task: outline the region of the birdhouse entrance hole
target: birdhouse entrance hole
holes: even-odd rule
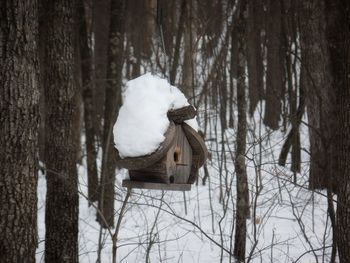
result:
[[[174,176],[172,174],[169,178],[170,183],[173,184],[175,180]]]
[[[174,152],[174,161],[175,163],[179,163],[180,161],[181,151],[179,147],[176,147],[175,151]]]

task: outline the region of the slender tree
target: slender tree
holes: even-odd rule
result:
[[[176,35],[174,51],[171,53],[173,54],[172,59],[172,63],[170,71],[170,83],[175,86],[176,77],[177,73],[177,69],[180,57],[180,49],[182,38],[184,32],[184,28],[186,19],[186,0],[182,0],[181,3],[181,8],[177,27],[176,31]]]
[[[99,213],[97,217],[102,226],[106,227],[114,225],[114,188],[116,163],[115,150],[113,140],[113,126],[116,120],[118,111],[121,104],[122,68],[123,70],[123,45],[124,37],[125,15],[125,0],[112,0],[111,5],[111,13],[108,56],[107,78],[106,89],[105,114],[104,119],[103,147],[102,168],[100,192],[99,203],[99,207],[109,226],[105,225],[104,220],[101,220]]]
[[[284,72],[283,69],[283,57],[282,26],[282,14],[281,1],[268,0],[267,8],[268,16],[266,29],[267,41],[267,61],[266,84],[266,92],[265,96],[266,102],[264,120],[264,124],[274,130],[278,130],[281,111],[281,101],[284,88],[283,77]]]
[[[245,29],[245,24],[243,15],[247,5],[243,2],[240,11],[241,12],[237,27],[233,30],[237,30],[238,39],[238,50],[237,73],[237,100],[238,116],[237,139],[235,166],[237,180],[236,187],[237,192],[236,213],[236,229],[234,243],[234,257],[240,262],[245,262],[246,238],[246,232],[247,228],[246,224],[246,220],[249,215],[249,198],[247,176],[246,165],[245,161],[247,128],[247,107],[246,96],[245,73],[244,41]]]
[[[263,17],[263,7],[261,1],[255,0],[249,0],[248,3],[247,35],[246,40],[247,38],[247,50],[246,54],[247,58],[247,63],[249,78],[248,77],[249,91],[249,112],[251,116],[252,116],[258,103],[263,97],[264,82],[263,79],[263,59],[262,54],[261,31],[262,28],[261,17]]]
[[[59,262],[78,262],[78,185],[76,163],[76,150],[74,128],[74,111],[76,110],[75,97],[78,90],[75,81],[75,58],[77,29],[75,24],[76,10],[76,2],[69,0],[52,1],[44,0],[42,7],[45,11],[46,36],[42,38],[45,42],[44,61],[45,73],[43,77],[46,99],[45,163],[47,171],[47,186],[45,222],[46,226],[45,245],[45,261],[50,263]]]
[[[87,161],[88,183],[88,197],[90,201],[98,201],[98,180],[96,158],[97,160],[97,154],[95,142],[96,135],[95,130],[93,119],[94,115],[93,108],[93,88],[94,86],[92,80],[92,60],[91,51],[89,45],[89,41],[87,31],[87,26],[85,13],[84,0],[79,0],[79,8],[79,42],[80,46],[79,46],[81,62],[82,93],[83,97],[84,107],[84,121],[86,140],[85,139]]]
[[[38,4],[36,0],[5,0],[0,2],[0,140],[0,234],[0,248],[1,262],[35,262],[35,252],[37,244],[37,197],[36,193],[37,181],[38,153],[39,100],[38,69]]]
[[[193,55],[192,48],[192,19],[191,15],[192,11],[192,1],[190,0],[186,0],[185,7],[185,15],[184,38],[184,57],[182,75],[182,90],[187,98],[189,98],[193,97],[192,83],[193,75],[193,71],[192,64],[193,60],[192,55]]]
[[[104,115],[105,89],[107,74],[107,61],[108,39],[109,32],[110,14],[110,0],[106,0],[102,1],[98,0],[93,0],[93,22],[92,29],[94,37],[93,53],[94,67],[93,106],[94,104],[94,122],[96,137],[99,143],[99,147],[101,144],[103,131],[103,127],[102,122]]]

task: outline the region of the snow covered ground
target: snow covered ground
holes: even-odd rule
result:
[[[191,192],[167,192],[133,189],[119,235],[117,257],[119,262],[147,262],[146,258],[151,262],[235,262],[230,255],[233,251],[235,208],[235,174],[233,162],[236,131],[228,129],[223,136],[225,143],[221,144],[220,128],[216,134],[214,129],[220,125],[213,117],[210,124],[212,128],[206,139],[207,145],[212,154],[212,160],[207,162],[210,176],[205,186],[201,185],[201,179],[198,186],[193,185]],[[303,151],[302,160],[302,173],[297,175],[297,185],[293,184],[293,176],[288,170],[277,165],[277,158],[282,146],[284,135],[280,132],[271,132],[250,120],[247,150],[247,157],[251,210],[251,217],[248,221],[247,256],[251,262],[328,262],[330,257],[332,234],[330,221],[327,215],[327,200],[325,192],[312,192],[307,190],[308,156]],[[96,210],[88,205],[86,199],[80,194],[79,239],[80,262],[96,262],[100,229],[95,219]],[[37,262],[43,262],[45,227],[44,223],[46,183],[44,175],[40,174],[39,179],[38,203],[39,231],[39,246],[37,250]],[[121,187],[121,182],[125,174],[125,170],[120,170],[115,185],[117,193],[115,207],[117,219],[126,190]],[[102,234],[102,262],[112,262],[111,238],[105,229]],[[86,163],[79,167],[79,190],[87,195]],[[308,150],[307,128],[302,126],[302,147]],[[223,201],[219,202],[221,192]]]

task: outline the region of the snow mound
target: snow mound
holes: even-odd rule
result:
[[[123,98],[123,104],[119,111],[118,117],[113,129],[114,140],[115,146],[118,150],[121,158],[142,156],[150,154],[155,151],[164,140],[164,134],[169,126],[169,121],[167,117],[167,112],[172,109],[177,109],[189,105],[188,101],[184,95],[178,88],[171,85],[167,80],[151,74],[147,73],[135,79],[128,81],[126,85],[126,89]],[[195,118],[185,122],[197,131],[198,125]]]

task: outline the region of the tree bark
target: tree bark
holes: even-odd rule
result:
[[[94,86],[92,80],[92,58],[90,48],[88,44],[88,39],[86,18],[85,13],[84,0],[79,0],[79,8],[78,12],[79,16],[79,35],[80,37],[79,42],[80,46],[81,68],[82,90],[82,94],[84,105],[84,113],[85,135],[85,141],[87,161],[88,185],[88,197],[91,202],[98,200],[98,180],[96,158],[97,160],[97,152],[95,142],[95,130],[93,118],[94,114],[93,113],[93,88]]]
[[[121,103],[122,73],[123,65],[123,47],[125,18],[125,0],[112,0],[111,5],[111,16],[108,55],[108,61],[106,91],[105,112],[104,123],[103,146],[102,168],[99,204],[99,208],[108,223],[108,226],[105,225],[104,220],[101,220],[100,215],[97,213],[97,219],[103,227],[109,227],[114,225],[114,189],[116,162],[116,150],[114,149],[113,136],[113,126],[117,118],[117,114]]]
[[[327,46],[326,31],[325,6],[322,0],[299,1],[300,18],[299,19],[300,23],[302,71],[303,78],[301,83],[304,87],[309,126],[310,146],[311,157],[309,183],[309,188],[312,189],[331,187],[332,176],[331,165],[334,161],[332,151],[334,154],[334,135],[335,125],[334,120],[335,90],[332,86],[332,80],[329,50]]]
[[[192,61],[193,63],[192,52],[192,19],[191,15],[192,5],[192,1],[190,0],[186,0],[185,7],[184,40],[184,57],[182,74],[182,85],[181,89],[187,98],[192,98],[193,96],[193,89],[192,85],[193,73]]]
[[[2,0],[0,4],[0,126],[0,234],[0,248],[1,262],[35,262],[35,252],[37,244],[37,198],[36,191],[37,185],[38,151],[39,103],[38,56],[38,2],[34,0],[29,1],[17,0]]]
[[[263,67],[262,46],[260,34],[261,34],[261,20],[259,17],[263,16],[263,8],[261,2],[258,0],[249,0],[248,3],[247,35],[247,62],[249,78],[248,77],[249,91],[249,112],[250,116],[253,116],[256,107],[259,101],[263,98],[264,88],[263,72],[264,68]]]
[[[350,19],[350,5],[349,1],[341,0],[327,2],[333,6],[331,12],[336,13],[335,20],[331,25],[339,27],[333,27],[338,32],[329,39],[330,44],[336,44],[336,46],[330,45],[338,50],[331,50],[332,58],[332,66],[334,74],[337,91],[337,121],[336,148],[337,153],[336,158],[337,175],[338,196],[337,203],[337,230],[336,235],[339,254],[339,259],[341,263],[350,263],[350,172],[350,85],[350,31],[349,27]]]
[[[269,16],[266,30],[267,38],[267,61],[266,84],[266,101],[264,119],[264,124],[274,130],[278,130],[281,111],[281,105],[282,93],[284,89],[283,76],[284,72],[282,46],[282,12],[280,0],[269,0],[267,5],[268,15]]]
[[[94,0],[93,3],[93,23],[94,45],[93,60],[94,58],[94,88],[93,93],[94,113],[95,117],[94,120],[95,131],[99,142],[102,141],[103,127],[102,122],[104,115],[105,90],[107,74],[107,64],[108,42],[109,31],[110,17],[110,0]]]
[[[47,26],[45,41],[44,65],[45,69],[44,81],[46,98],[45,164],[47,171],[47,186],[45,222],[46,226],[45,247],[45,261],[50,263],[59,262],[78,262],[78,185],[76,165],[76,150],[74,129],[75,125],[74,114],[77,109],[75,97],[78,91],[74,76],[76,72],[75,67],[76,36],[77,32],[74,19],[77,15],[76,10],[76,2],[69,0],[52,1],[44,0],[43,7],[47,15],[45,19]]]
[[[180,15],[177,28],[176,30],[176,34],[175,45],[173,54],[171,67],[170,72],[170,84],[175,85],[176,78],[177,74],[177,70],[180,57],[180,48],[181,44],[182,36],[184,32],[185,21],[186,5],[186,0],[182,0],[181,5]]]
[[[229,91],[229,127],[232,128],[234,127],[234,96],[235,98],[234,91],[234,86],[236,86],[234,79],[238,78],[237,77],[237,71],[238,51],[238,41],[237,32],[234,31],[236,30],[232,30],[231,34],[231,38],[230,59],[230,73],[229,77],[230,83],[229,82],[230,87]]]
[[[234,246],[234,257],[240,262],[245,262],[246,238],[246,220],[249,215],[249,198],[246,167],[245,160],[246,146],[247,126],[247,122],[246,118],[247,110],[245,78],[245,72],[244,41],[245,27],[243,15],[245,11],[245,5],[243,5],[240,10],[241,14],[239,20],[237,28],[238,34],[238,45],[237,78],[237,100],[238,116],[237,139],[236,154],[235,167],[237,179],[236,188],[237,193],[236,212],[236,228]]]

